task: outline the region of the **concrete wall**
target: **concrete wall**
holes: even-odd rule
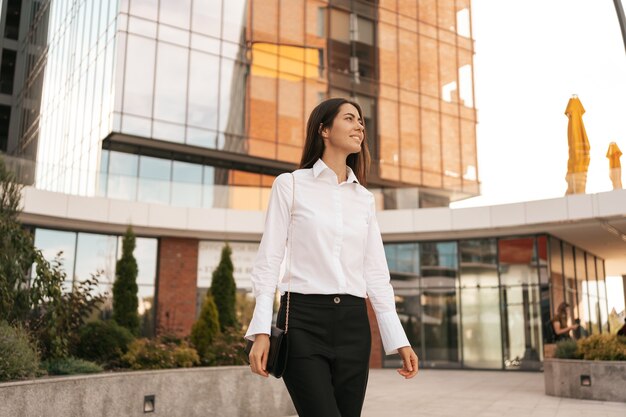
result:
[[[626,402],[626,361],[598,361],[551,359],[545,359],[544,366],[545,394],[553,396],[597,400]],[[581,375],[588,375],[591,379],[591,386],[581,386]]]
[[[58,377],[0,384],[0,417],[64,417],[69,416],[92,417],[104,417],[163,416],[172,417],[217,416],[221,417],[240,416],[276,417],[296,414],[283,382],[272,377],[266,379],[251,373],[248,367],[216,367],[151,371],[121,372],[84,376]],[[144,415],[143,404],[145,395],[155,395],[155,413]]]

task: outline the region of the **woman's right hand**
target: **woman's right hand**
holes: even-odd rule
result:
[[[256,334],[254,343],[250,352],[249,357],[251,371],[262,376],[266,377],[270,376],[266,369],[270,344],[269,335],[265,334]]]

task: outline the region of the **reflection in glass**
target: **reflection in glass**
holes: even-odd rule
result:
[[[590,325],[591,333],[596,334],[600,333],[600,309],[598,293],[597,277],[596,272],[595,257],[587,252],[586,255],[586,265],[588,281],[587,282],[589,298],[590,312],[590,316],[591,320]]]
[[[215,56],[191,50],[189,81],[188,116],[187,124],[208,129],[217,129],[217,117],[219,58]],[[190,143],[188,138],[187,142]]]
[[[170,122],[185,124],[185,119],[186,97],[188,65],[188,49],[164,43],[159,43],[158,48],[156,73],[154,118]]]
[[[171,161],[164,159],[145,156],[141,156],[139,168],[139,181],[138,200],[143,202],[169,204],[171,166]]]
[[[42,251],[43,256],[48,262],[52,262],[61,251],[62,266],[61,268],[66,274],[66,281],[70,282],[73,280],[76,242],[76,233],[38,228],[35,230],[34,246]],[[34,268],[30,273],[35,274]]]
[[[539,369],[542,356],[541,305],[538,283],[537,259],[534,236],[529,238],[505,239],[499,239],[499,253],[502,312],[505,324],[503,338],[504,346],[504,361],[505,369]]]
[[[247,0],[229,0],[223,2],[223,25],[222,38],[237,43],[243,44],[245,39],[245,28],[247,16]]]
[[[598,282],[598,286],[599,302],[601,322],[601,329],[602,333],[608,333],[609,331],[608,311],[607,298],[604,266],[604,262],[602,259],[596,258],[596,266]]]
[[[457,246],[456,242],[425,242],[420,244],[421,278],[422,295],[421,296],[422,314],[425,354],[424,360],[428,363],[455,363],[460,361],[459,342],[459,324],[457,291],[458,263]]]
[[[550,257],[550,281],[552,305],[551,306],[551,317],[553,317],[558,306],[565,301],[564,288],[564,282],[562,262],[561,241],[553,237],[549,237]]]
[[[117,247],[117,237],[115,236],[86,233],[78,233],[76,261],[75,268],[75,279],[82,281],[90,278],[92,274],[102,271],[102,275],[99,278],[98,294],[106,292],[112,295],[112,287],[115,277],[115,270]]]
[[[498,283],[497,260],[497,252],[495,239],[465,240],[459,243],[459,249],[461,257],[460,272],[461,298],[461,311],[463,335],[463,358],[464,366],[470,368],[485,368],[500,369],[502,365],[502,349]]]
[[[160,7],[159,22],[186,29],[188,29],[190,24],[191,4],[191,0],[159,0]]]
[[[221,29],[221,1],[207,0],[194,0],[193,4],[192,23],[192,31],[202,33],[216,38],[220,37]]]
[[[173,165],[172,190],[172,205],[183,207],[201,207],[202,165],[178,161],[174,161]]]
[[[222,58],[221,65],[219,111],[219,130],[224,133],[224,142],[221,147],[218,139],[218,148],[232,152],[245,153],[244,126],[245,106],[246,88],[248,72],[245,65],[228,59]]]
[[[130,3],[130,14],[152,20],[156,20],[158,11],[157,7],[158,3],[153,0],[132,0]]]
[[[128,200],[134,200],[136,196],[138,160],[138,156],[131,154],[111,151],[109,164],[108,183],[107,187],[108,193],[108,197],[113,198],[118,198]]]
[[[124,94],[123,109],[124,113],[128,113],[149,118],[152,116],[152,95],[154,83],[154,70],[156,42],[154,40],[129,34],[127,40],[126,71],[124,81]]]

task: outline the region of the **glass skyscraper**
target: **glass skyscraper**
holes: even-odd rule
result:
[[[21,48],[28,61],[22,93],[19,97],[19,142],[8,152],[39,161],[37,181],[42,188],[84,195],[100,195],[137,199],[159,194],[154,189],[142,191],[150,181],[198,184],[268,187],[275,175],[295,167],[302,151],[306,118],[313,107],[327,96],[353,97],[363,106],[373,162],[369,184],[382,188],[412,187],[414,191],[404,202],[387,201],[386,205],[397,204],[419,207],[444,206],[451,200],[478,194],[472,71],[472,47],[469,0],[421,1],[210,0],[128,0],[95,2],[77,1],[23,1],[32,23]],[[167,199],[178,205],[174,194]]]

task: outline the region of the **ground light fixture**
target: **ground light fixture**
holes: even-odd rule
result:
[[[143,409],[144,413],[151,413],[155,412],[155,395],[145,395],[144,398]]]
[[[587,387],[591,386],[591,379],[590,375],[580,375],[580,382],[581,386],[583,386]]]

